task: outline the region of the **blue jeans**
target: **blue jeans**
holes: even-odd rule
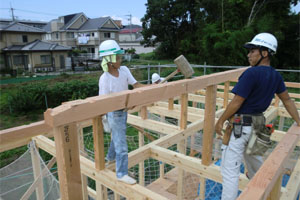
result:
[[[126,139],[127,113],[128,112],[123,112],[123,110],[118,110],[120,111],[109,112],[107,115],[109,125],[111,129],[111,141],[106,158],[106,159],[111,160],[116,160],[116,172],[117,178],[120,178],[128,174],[128,148]]]

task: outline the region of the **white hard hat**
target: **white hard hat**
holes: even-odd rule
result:
[[[107,40],[103,41],[99,46],[99,50],[100,56],[101,57],[109,55],[120,54],[124,54],[124,50],[121,50],[120,47],[115,40]]]
[[[159,79],[160,81],[160,77],[159,74],[155,73],[153,73],[152,76],[152,83],[154,83],[158,81]]]
[[[268,33],[260,33],[253,38],[251,42],[247,42],[244,46],[246,48],[264,47],[269,49],[275,53],[276,53],[278,43],[276,38],[272,34]]]

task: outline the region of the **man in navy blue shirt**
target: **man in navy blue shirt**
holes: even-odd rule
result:
[[[246,164],[249,178],[253,177],[262,164],[263,160],[261,155],[253,155],[245,153],[246,148],[252,134],[253,129],[252,125],[252,121],[256,116],[265,119],[262,114],[270,105],[275,93],[276,93],[284,105],[287,111],[296,122],[299,127],[300,125],[300,118],[296,107],[294,103],[290,98],[282,78],[280,74],[270,66],[270,57],[276,53],[277,47],[277,40],[272,34],[266,33],[260,33],[253,38],[251,42],[247,43],[243,46],[249,50],[247,57],[249,62],[252,67],[248,68],[239,78],[238,82],[232,91],[235,95],[234,97],[227,107],[223,114],[216,123],[215,130],[217,134],[222,135],[222,130],[224,122],[234,116],[235,120],[241,120],[240,126],[234,127],[228,145],[222,145],[222,160],[221,171],[223,179],[223,183],[222,200],[236,200],[238,192],[239,169],[244,157]]]

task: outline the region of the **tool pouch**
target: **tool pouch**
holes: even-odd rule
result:
[[[102,118],[102,122],[104,131],[108,133],[112,132],[111,131],[111,129],[109,125],[108,120],[106,115],[103,115]]]
[[[236,138],[240,138],[242,134],[242,127],[243,129],[242,121],[240,117],[235,117],[233,123],[233,133],[235,137]]]
[[[227,145],[229,144],[230,137],[233,129],[233,123],[232,125],[233,118],[230,118],[228,121],[225,131],[222,142],[222,144]]]
[[[265,118],[262,114],[262,116],[252,116],[252,132],[246,149],[246,153],[249,155],[258,155],[263,156],[267,150],[271,147],[271,141],[270,139],[272,131],[270,128],[266,127],[265,122]]]

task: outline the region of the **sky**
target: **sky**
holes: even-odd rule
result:
[[[83,1],[69,0],[0,0],[0,18],[6,18],[11,19],[12,17],[10,7],[14,8],[14,16],[21,20],[22,19],[34,20],[43,21],[49,21],[58,17],[75,13],[83,12],[87,17],[92,18],[102,17],[109,16],[116,20],[122,20],[123,25],[129,25],[129,16],[127,15],[132,15],[132,24],[136,24],[141,25],[140,19],[145,15],[146,11],[146,5],[147,0],[81,0]]]
[[[132,16],[132,24],[136,24],[141,25],[140,19],[145,15],[146,11],[146,6],[147,0],[87,0],[83,1],[69,0],[0,0],[0,18],[6,18],[11,19],[12,17],[11,6],[14,10],[14,16],[21,20],[22,19],[30,20],[35,21],[49,21],[53,19],[56,19],[60,16],[62,16],[82,12],[89,18],[93,18],[109,16],[116,20],[122,20],[123,25],[129,25],[129,18],[128,14]],[[297,6],[292,8],[292,11],[299,13],[300,9],[300,3],[298,3]]]

